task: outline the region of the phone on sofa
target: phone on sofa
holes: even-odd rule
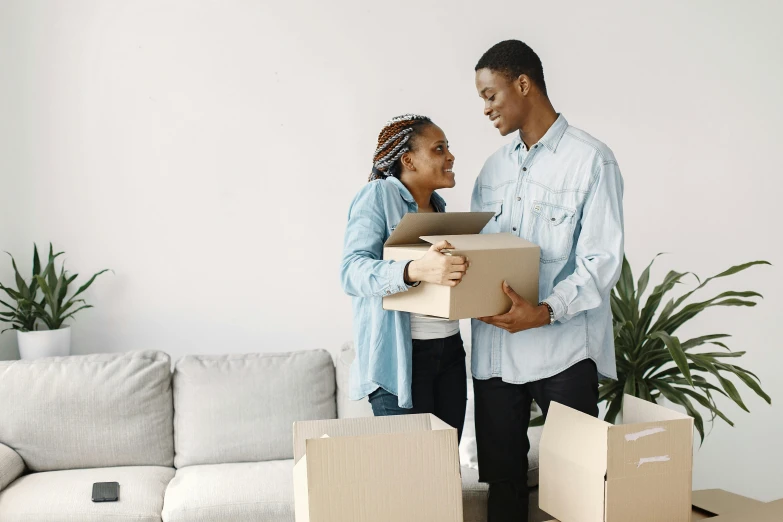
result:
[[[92,495],[92,502],[109,502],[118,501],[119,497],[119,486],[118,482],[98,482],[93,484]]]

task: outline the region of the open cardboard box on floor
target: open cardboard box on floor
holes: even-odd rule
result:
[[[623,406],[623,424],[613,425],[554,402],[550,405],[540,444],[540,466],[539,507],[544,511],[562,522],[691,522],[693,418],[632,396],[626,396]]]
[[[495,214],[489,212],[457,212],[452,213],[409,213],[404,216],[384,245],[383,259],[399,261],[406,260],[416,260],[424,256],[431,246],[443,240],[449,241],[454,248],[451,255],[463,255],[470,259],[470,269],[458,286],[452,287],[423,282],[407,291],[383,297],[384,310],[404,311],[455,320],[497,315],[507,312],[511,306],[511,301],[502,290],[502,282],[506,280],[515,292],[534,305],[538,303],[540,247],[509,233],[478,234]]]
[[[691,521],[720,522],[783,522],[783,499],[769,503],[765,503],[722,490],[714,489],[710,490],[693,491],[692,496],[693,507],[691,513]],[[558,522],[556,519],[548,522]]]
[[[462,488],[457,441],[457,431],[432,414],[294,422],[294,489],[296,522],[392,522],[425,520],[429,522],[463,522]]]

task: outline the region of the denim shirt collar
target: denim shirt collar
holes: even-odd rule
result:
[[[538,142],[542,144],[554,153],[563,135],[568,127],[568,123],[564,116],[558,113],[558,117],[556,120]],[[519,132],[517,132],[513,141],[512,142],[511,153],[516,153],[520,146],[524,146],[524,143],[519,134]]]
[[[410,192],[398,178],[390,176],[385,179],[396,187],[399,191],[402,198],[410,204],[418,206],[415,200]],[[442,197],[435,192],[433,192],[431,199],[432,204],[436,212],[445,212],[446,202]]]

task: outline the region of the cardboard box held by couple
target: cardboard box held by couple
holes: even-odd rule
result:
[[[519,295],[533,305],[538,304],[540,247],[511,233],[479,233],[496,216],[491,212],[456,212],[451,213],[410,213],[405,215],[384,245],[383,259],[396,261],[421,259],[431,246],[445,240],[455,247],[448,254],[464,256],[470,259],[470,267],[460,283],[454,287],[424,282],[401,293],[385,296],[383,300],[383,309],[408,312],[452,320],[492,316],[506,313],[511,307],[511,300],[502,290],[503,280]]]

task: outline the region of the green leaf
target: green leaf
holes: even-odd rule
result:
[[[627,303],[633,303],[635,293],[633,275],[630,265],[626,257],[624,255],[622,265],[621,274],[616,287],[620,296],[621,300]]]
[[[98,276],[110,270],[108,269],[104,269],[97,273],[92,276],[89,281],[80,287],[77,291],[72,297],[71,299],[72,299],[79,295],[83,292],[90,287],[90,286]]]
[[[692,291],[685,294],[679,298],[676,304],[678,306],[694,293],[705,286],[711,281],[715,279],[730,276],[745,270],[753,266],[762,265],[770,265],[772,264],[764,260],[760,260],[737,265],[732,267],[727,270],[716,275],[708,278],[695,289]]]
[[[689,354],[690,358],[694,360],[694,364],[700,367],[701,371],[709,372],[717,378],[721,386],[732,400],[745,411],[749,412],[734,384],[720,374],[715,364],[708,358],[699,358],[699,356],[695,354]]]
[[[33,269],[33,273],[32,271],[33,276],[40,275],[41,267],[41,265],[39,255],[37,248],[37,246],[34,242],[34,246]]]
[[[693,382],[685,353],[681,346],[678,338],[670,336],[666,333],[661,331],[655,331],[648,336],[652,339],[659,339],[663,341],[673,360],[691,386],[693,386]]]
[[[641,299],[641,297],[645,291],[647,287],[649,281],[650,271],[653,264],[656,259],[665,253],[658,253],[649,264],[643,272],[638,282],[637,300]]]
[[[614,424],[614,423],[619,412],[621,411],[624,394],[622,392],[618,392],[614,399],[612,400],[606,413],[604,419],[607,422]]]
[[[64,316],[60,319],[60,325],[67,319],[73,316],[73,315],[81,310],[89,308],[93,308],[93,306],[91,305],[85,305],[76,309],[68,314]]]
[[[664,397],[673,403],[684,407],[689,416],[693,417],[695,426],[700,435],[701,441],[703,444],[704,436],[704,425],[702,416],[693,406],[693,405],[683,392],[667,385],[667,384],[658,382],[657,385]]]
[[[714,364],[718,368],[732,373],[745,383],[752,390],[769,404],[771,404],[771,399],[769,395],[764,392],[756,381],[745,372],[735,366],[719,362]]]
[[[10,253],[6,252],[11,258],[18,292],[26,298],[30,299],[29,293],[29,289],[21,275],[18,270],[17,266],[13,257]]]
[[[648,298],[641,312],[639,322],[637,326],[637,338],[641,340],[646,332],[650,331],[650,325],[657,310],[665,294],[673,289],[675,285],[679,283],[682,278],[692,273],[689,272],[681,273],[674,271],[670,271],[660,285],[656,286]],[[652,332],[661,328],[652,328]]]
[[[54,298],[48,283],[44,277],[39,275],[40,276],[35,276],[41,288],[44,298],[46,302],[49,306],[52,311],[56,310],[56,305],[54,302]]]
[[[713,334],[711,335],[707,335],[691,339],[682,343],[682,348],[687,351],[688,349],[703,345],[704,344],[715,339],[725,338],[732,337],[727,334]]]

